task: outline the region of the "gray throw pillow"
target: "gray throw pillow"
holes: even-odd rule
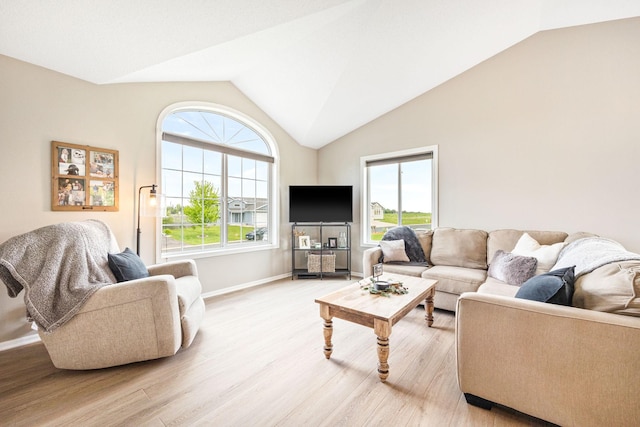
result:
[[[511,285],[519,286],[535,275],[537,264],[537,259],[533,257],[515,255],[511,253],[507,253],[502,250],[497,250],[490,264],[488,271],[489,276]]]
[[[149,272],[140,257],[128,248],[125,248],[124,252],[117,254],[108,253],[108,262],[110,268],[118,282],[122,282],[147,277],[149,276]]]
[[[569,306],[572,304],[572,299],[574,291],[574,272],[575,266],[565,268],[556,270],[533,277],[525,282],[514,296],[518,298]]]

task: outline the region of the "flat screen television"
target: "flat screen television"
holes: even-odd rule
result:
[[[352,186],[327,186],[318,185],[314,186],[289,186],[289,221],[293,223],[312,222],[330,222],[339,223],[352,222],[353,216]]]

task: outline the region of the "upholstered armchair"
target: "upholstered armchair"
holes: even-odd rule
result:
[[[10,298],[24,293],[27,316],[38,328],[38,332],[55,366],[64,369],[96,369],[174,355],[181,348],[190,347],[204,315],[205,308],[195,262],[191,260],[178,261],[146,267],[140,258],[127,248],[122,253],[108,225],[98,219],[49,225],[11,238],[0,244],[0,281],[6,285]]]
[[[56,368],[81,370],[102,368],[174,355],[181,348],[187,348],[192,343],[203,317],[205,309],[195,263],[190,260],[148,266],[149,277],[119,283],[99,288],[89,299],[79,312],[63,325],[49,333],[39,330],[39,334]]]

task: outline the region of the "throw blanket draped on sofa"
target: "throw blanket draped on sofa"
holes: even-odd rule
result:
[[[552,270],[568,267],[575,265],[575,278],[588,273],[604,265],[615,262],[634,260],[640,260],[640,255],[626,250],[620,243],[606,238],[598,237],[590,237],[577,240],[567,245],[560,253],[557,261]]]
[[[407,226],[397,226],[386,231],[381,240],[389,241],[400,240],[404,240],[405,251],[411,263],[415,265],[427,265],[424,252],[416,234],[414,230]]]
[[[79,311],[90,296],[102,286],[115,283],[115,278],[109,268],[107,254],[113,249],[112,235],[106,224],[96,220],[89,220],[81,222],[70,222],[43,227],[12,238],[0,245],[0,279],[5,283],[10,297],[16,297],[25,288],[24,300],[27,310],[27,319],[35,321],[39,328],[47,332],[51,332],[69,320]]]

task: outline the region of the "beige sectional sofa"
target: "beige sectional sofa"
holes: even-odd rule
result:
[[[510,285],[488,275],[489,265],[497,251],[511,252],[525,232],[521,230],[497,230],[492,232],[443,228],[417,234],[430,267],[401,264],[384,264],[385,272],[420,276],[437,280],[435,307],[456,312],[456,355],[458,383],[468,402],[487,409],[496,403],[562,426],[638,425],[640,418],[640,406],[637,401],[640,386],[640,260],[611,262],[576,277],[573,307],[515,298],[520,286]],[[540,231],[526,231],[542,245],[552,245],[562,242],[565,247],[593,234]],[[364,251],[363,265],[366,276],[383,252],[377,247]]]
[[[436,288],[435,307],[455,312],[458,298],[463,292],[474,292],[487,281],[488,266],[497,250],[511,251],[525,231],[518,230],[499,230],[488,232],[482,230],[472,229],[438,228],[434,230],[425,231],[417,230],[416,233],[430,267],[396,263],[384,264],[384,272],[416,276],[438,280]],[[543,246],[565,241],[568,237],[567,233],[551,231],[526,231],[533,238]],[[372,247],[363,252],[363,271],[365,276],[371,275],[373,264],[378,263],[382,256],[382,248]],[[572,238],[582,237],[581,234],[572,236]]]

